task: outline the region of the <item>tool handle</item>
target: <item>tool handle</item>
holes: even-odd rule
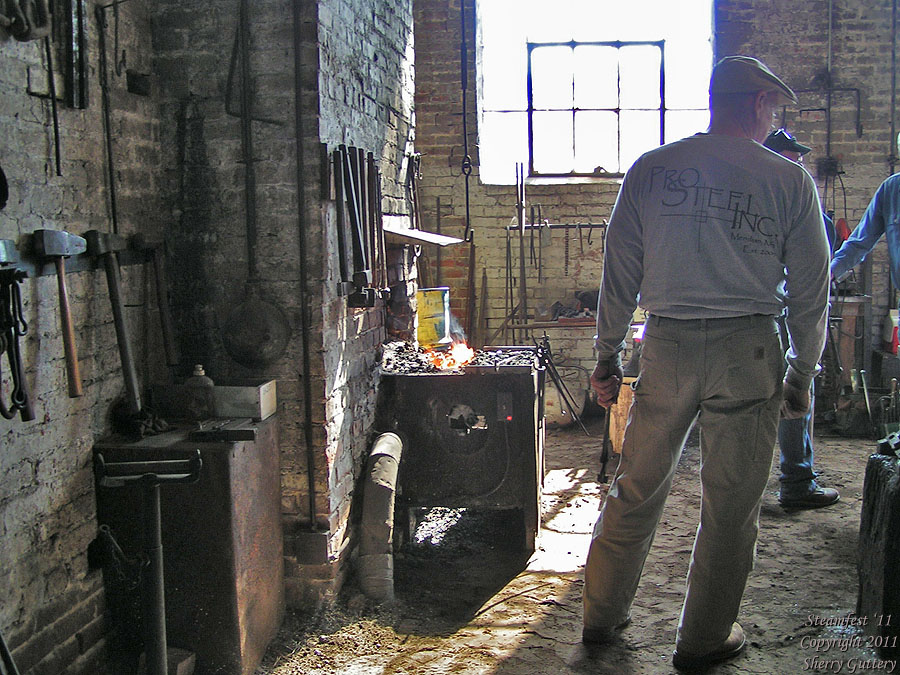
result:
[[[158,249],[154,248],[152,252],[152,262],[154,273],[158,307],[164,348],[168,366],[176,366],[180,363],[175,342],[173,326],[168,301],[162,255]]]
[[[610,436],[610,424],[612,413],[612,404],[605,409],[604,429],[600,463],[601,462],[600,471],[598,475],[598,481],[605,484],[608,480],[607,471],[607,466],[609,459],[611,441]]]
[[[68,386],[68,396],[73,399],[82,396],[83,392],[73,326],[67,289],[64,257],[58,256],[55,260],[59,293],[59,300],[61,324],[65,355]]]
[[[102,255],[106,274],[123,373],[124,382],[129,405],[129,412],[136,415],[141,412],[142,408],[134,357],[131,350],[128,327],[126,320],[119,278],[119,269],[115,252],[107,252]]]

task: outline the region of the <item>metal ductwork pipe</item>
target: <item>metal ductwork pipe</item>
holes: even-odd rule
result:
[[[388,432],[380,435],[374,442],[367,463],[363,495],[361,537],[359,549],[358,574],[361,589],[367,597],[377,602],[392,602],[394,598],[393,575],[393,553],[392,549],[394,510],[398,473],[403,446],[401,438],[395,433]]]

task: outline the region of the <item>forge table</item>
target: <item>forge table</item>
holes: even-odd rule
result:
[[[399,469],[398,515],[409,519],[416,508],[443,507],[516,511],[523,526],[521,544],[525,550],[534,551],[541,523],[541,498],[544,473],[544,423],[543,408],[544,370],[535,365],[503,365],[501,351],[496,366],[466,366],[462,371],[434,373],[383,373],[379,407],[379,428],[395,430],[405,441]]]

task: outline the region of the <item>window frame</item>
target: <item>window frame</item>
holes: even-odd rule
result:
[[[624,176],[621,165],[621,131],[620,114],[622,110],[619,98],[621,91],[619,84],[621,80],[620,63],[617,59],[617,106],[613,108],[578,108],[573,96],[572,107],[548,108],[535,109],[533,99],[533,84],[532,63],[534,50],[549,47],[569,47],[574,53],[575,47],[588,46],[612,47],[618,50],[624,47],[639,46],[649,46],[658,47],[660,54],[659,79],[659,145],[665,144],[665,119],[667,111],[665,93],[666,82],[665,75],[665,40],[658,40],[566,41],[526,42],[526,57],[527,61],[526,80],[526,98],[528,161],[528,176],[534,178],[579,178],[583,177],[620,178]],[[603,171],[581,172],[573,170],[569,172],[539,172],[534,169],[534,141],[533,113],[542,111],[571,112],[573,129],[572,143],[574,152],[577,141],[575,137],[575,116],[580,111],[612,112],[616,115],[617,125],[617,133],[616,148],[618,155],[620,171],[612,172]],[[625,110],[641,110],[654,111],[658,108],[625,108]],[[573,72],[573,87],[575,86]]]

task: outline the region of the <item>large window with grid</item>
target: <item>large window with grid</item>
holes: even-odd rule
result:
[[[708,124],[708,84],[712,61],[712,0],[688,0],[678,3],[660,0],[635,0],[629,4],[594,0],[477,0],[478,144],[479,169],[482,183],[513,184],[517,164],[525,165],[531,177],[620,177],[640,154],[659,145],[705,129]]]

